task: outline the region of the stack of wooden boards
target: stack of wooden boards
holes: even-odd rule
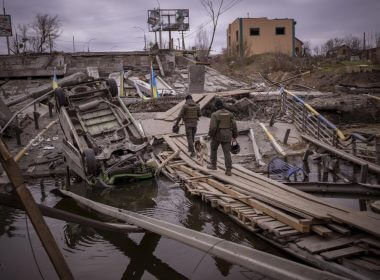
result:
[[[196,159],[188,157],[186,140],[182,137],[163,136],[172,151],[180,150],[179,158],[171,160],[166,167],[166,171],[169,175],[179,177],[191,194],[200,195],[203,200],[210,202],[212,206],[224,212],[250,231],[257,232],[265,232],[265,236],[273,239],[282,244],[292,241],[296,248],[306,254],[317,254],[326,260],[334,260],[355,255],[368,254],[379,262],[372,266],[380,270],[380,215],[374,213],[358,212],[338,206],[332,205],[316,197],[250,171],[238,165],[234,165],[233,176],[225,176],[224,171],[224,163],[218,160],[218,171],[205,169],[208,159],[202,164]],[[307,249],[301,241],[310,237],[317,238],[310,244],[322,244],[330,241],[332,245],[323,250],[311,251]],[[346,235],[350,235],[350,240],[343,245],[334,243]],[[158,156],[161,161],[173,153],[169,151]]]

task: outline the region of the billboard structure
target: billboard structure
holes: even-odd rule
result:
[[[153,10],[148,10],[148,24],[150,32],[165,31],[189,31],[189,9],[155,9]]]
[[[0,15],[0,37],[10,37],[12,36],[12,32],[11,17],[10,15]]]

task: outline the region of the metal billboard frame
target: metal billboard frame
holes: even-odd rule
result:
[[[0,15],[0,37],[11,37],[12,35],[12,31],[11,16],[9,15]]]
[[[152,10],[148,10],[148,19],[147,23],[148,23],[149,32],[166,31],[189,31],[189,9],[154,9]]]

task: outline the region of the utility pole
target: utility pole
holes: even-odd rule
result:
[[[74,34],[73,37],[73,53],[75,53],[75,47]]]
[[[49,33],[49,48],[51,54],[52,52],[52,45],[51,36]]]
[[[8,55],[10,55],[10,51],[9,38],[10,37],[6,36],[6,40],[7,44]],[[6,15],[5,6],[5,1],[3,0],[3,14]]]
[[[160,24],[159,39],[160,45],[160,49],[162,49],[162,27],[161,14],[161,10],[159,7],[159,12]]]
[[[184,31],[182,31],[182,49],[185,50],[185,44],[184,35]]]

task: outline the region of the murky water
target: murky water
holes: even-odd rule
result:
[[[268,279],[263,274],[250,271],[209,255],[178,242],[153,233],[141,233],[125,234],[96,230],[92,228],[48,218],[45,218],[76,279]],[[146,181],[132,184],[125,188],[108,191],[94,191],[86,189],[84,185],[74,185],[71,190],[94,200],[133,211],[212,235],[274,254],[287,257],[267,243],[240,227],[223,214],[196,198],[187,196],[181,188],[163,179],[156,181]],[[27,228],[25,212],[0,206],[0,279],[41,279],[32,254],[31,245],[35,253],[37,262],[44,279],[57,279],[56,274],[29,221]],[[35,184],[29,187],[38,203],[92,217],[80,208],[71,199],[62,198],[51,191],[55,188],[55,181],[44,180],[42,184]],[[27,229],[30,233],[31,247],[28,238]]]

